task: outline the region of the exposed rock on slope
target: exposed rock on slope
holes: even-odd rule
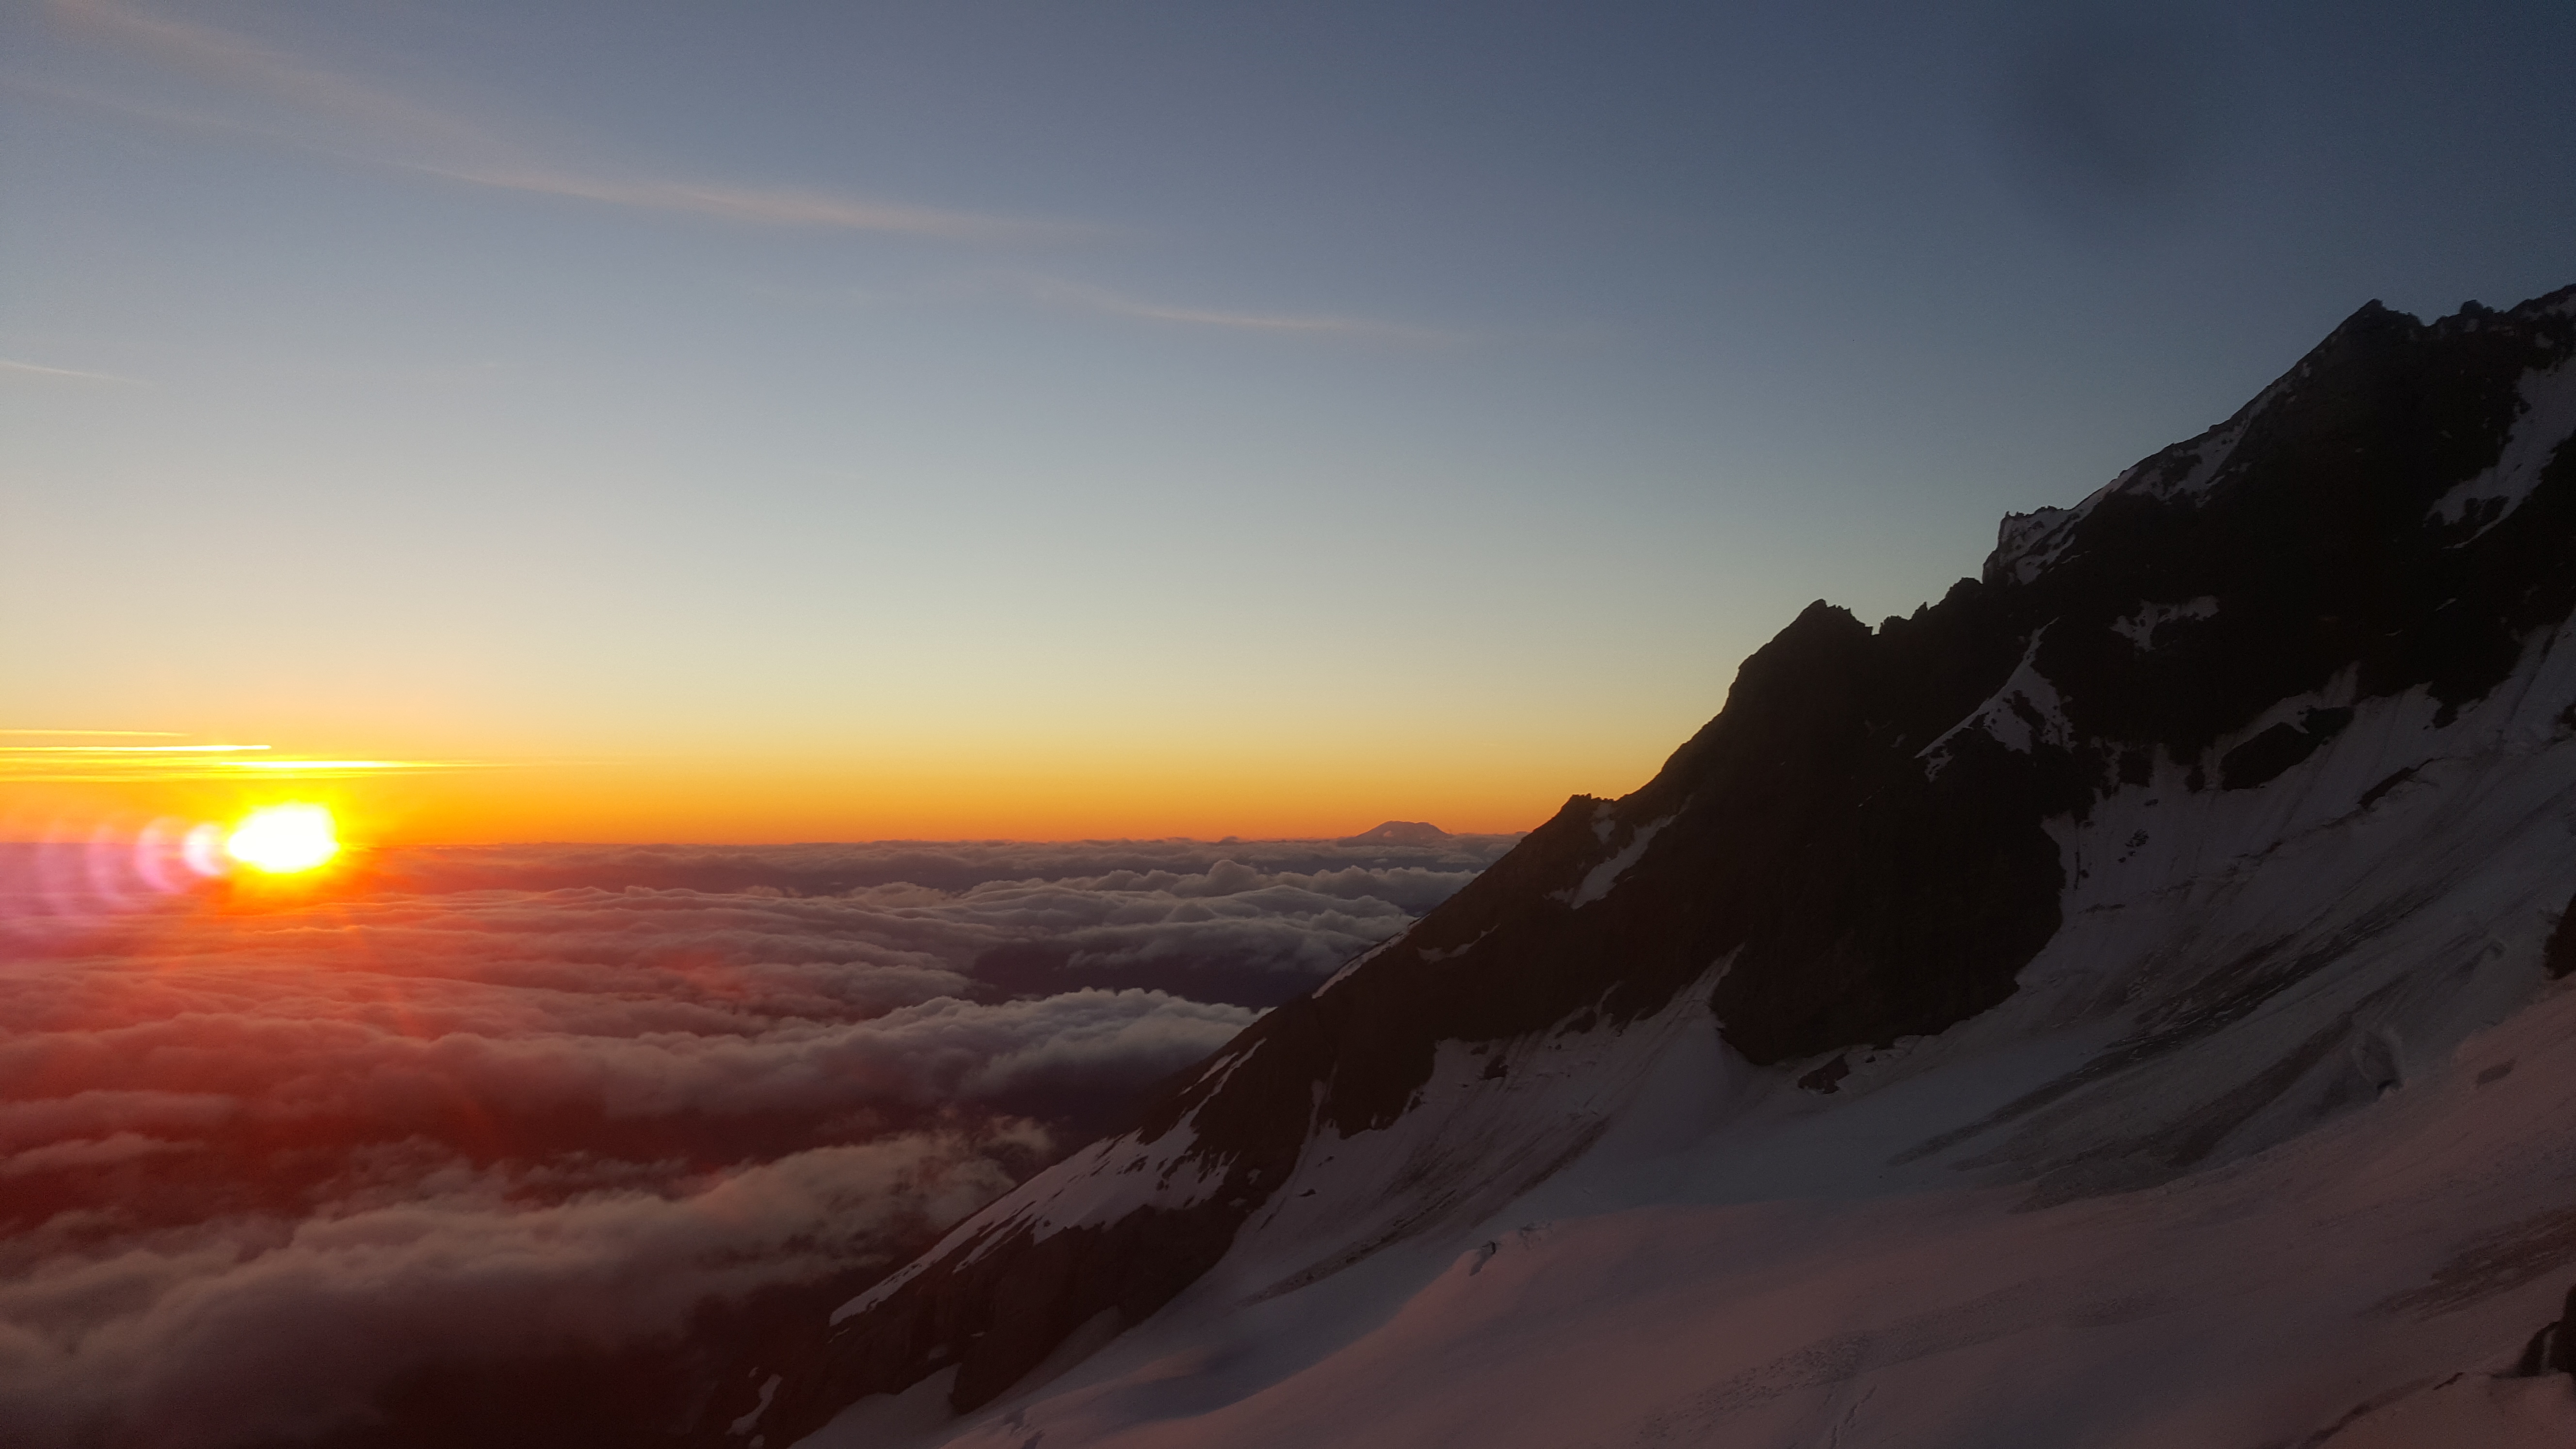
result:
[[[1280,1006],[1146,1107],[1137,1126],[1029,1182],[851,1305],[785,1378],[759,1427],[777,1445],[855,1400],[947,1375],[946,1401],[968,1411],[1163,1306],[1221,1261],[1266,1264],[1253,1296],[1298,1291],[1436,1226],[1478,1220],[1584,1152],[1620,1113],[1673,1032],[1711,1012],[1734,1054],[1840,1099],[1899,1077],[1920,1042],[1976,1019],[2023,1034],[2090,1023],[2091,1055],[1897,1155],[2029,1182],[2036,1203],[2134,1187],[2274,1142],[2405,1083],[2410,1055],[2489,1019],[2542,979],[2542,939],[2576,866],[2563,814],[2576,729],[2576,447],[2576,287],[2501,313],[2474,308],[2430,326],[2370,304],[2225,424],[2146,459],[2073,508],[2008,518],[1982,577],[1875,629],[1820,601],[1744,664],[1724,709],[1641,790],[1617,802],[1578,797],[1457,896],[1305,998]]]

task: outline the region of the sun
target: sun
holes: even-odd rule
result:
[[[225,840],[226,853],[243,864],[267,874],[289,874],[315,869],[332,859],[340,849],[330,811],[319,805],[291,804],[261,808],[246,816]]]

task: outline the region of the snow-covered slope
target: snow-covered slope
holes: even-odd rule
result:
[[[2028,1212],[2021,1192],[1882,1167],[1942,1110],[1970,1113],[2010,1078],[2009,1063],[1951,1063],[1913,1077],[1917,1100],[1881,1095],[1828,1112],[1755,1093],[1729,1126],[1695,1136],[1672,1120],[1702,1096],[1738,1088],[1709,1051],[1670,1064],[1661,1122],[1682,1144],[1663,1153],[1602,1151],[1498,1217],[1378,1266],[1314,1303],[1249,1303],[1223,1269],[1155,1322],[1020,1402],[996,1404],[954,1442],[1017,1449],[1033,1443],[1243,1449],[1322,1445],[1725,1446],[2284,1446],[2320,1442],[2455,1449],[2564,1446],[2576,1432],[2576,1389],[2567,1377],[2502,1378],[2534,1327],[2557,1312],[2571,1273],[2568,1174],[2576,1162],[2576,998],[2560,994],[2437,1063],[2380,1107],[2342,1117],[2289,1146],[2149,1192],[2090,1198]],[[869,1443],[826,1431],[819,1444]]]
[[[2073,510],[2007,522],[1984,578],[1876,631],[1820,603],[1746,663],[1724,712],[1633,797],[1575,801],[1453,900],[1310,996],[1274,1011],[1148,1107],[1137,1127],[1037,1177],[837,1315],[829,1333],[718,1408],[734,1442],[1200,1445],[2419,1444],[2576,1442],[2576,1379],[2500,1377],[2576,1276],[2575,929],[2558,927],[2576,883],[2576,521],[2576,288],[2501,314],[2475,309],[2431,326],[2369,306],[2224,426],[2139,464]]]

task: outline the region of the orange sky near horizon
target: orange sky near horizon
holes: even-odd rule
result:
[[[0,838],[41,838],[308,797],[336,808],[353,843],[1340,836],[1396,817],[1468,832],[1529,829],[1573,795],[1632,791],[1720,707],[1736,665],[1822,596],[1868,621],[1909,613],[1982,567],[2002,515],[2072,505],[2128,466],[2231,415],[2369,297],[2429,316],[2472,296],[2507,305],[2563,285],[2576,133],[2541,7],[2512,27],[2269,19],[2240,34],[2210,15],[2064,27],[2046,6],[1964,26],[1940,7],[1891,7],[1855,52],[1847,19],[1808,7],[1480,7],[1474,45],[1449,20],[1295,19],[1259,8],[1183,27],[1151,7],[401,5],[58,0],[0,11],[0,662]],[[2234,56],[2178,90],[2152,56]]]
[[[0,840],[84,839],[162,822],[231,822],[266,804],[325,804],[352,846],[557,842],[749,844],[881,840],[1336,838],[1394,819],[1427,821],[1453,833],[1516,833],[1539,825],[1575,793],[1615,797],[1640,787],[1722,702],[1714,660],[1667,669],[1633,694],[1508,671],[1407,691],[1299,690],[1274,680],[1250,700],[1170,686],[1133,703],[1062,688],[1041,707],[969,677],[908,707],[794,709],[753,680],[666,697],[642,714],[584,699],[577,708],[459,698],[422,684],[390,697],[358,674],[330,689],[266,690],[242,678],[183,709],[151,709],[147,690],[70,718],[0,718]]]
[[[232,821],[263,805],[303,801],[330,807],[353,845],[557,842],[742,844],[899,839],[1315,838],[1352,834],[1389,819],[1426,820],[1455,833],[1512,833],[1536,826],[1576,793],[1619,795],[1645,782],[1678,738],[1607,758],[1600,746],[1539,752],[1461,742],[1361,752],[1063,751],[1051,756],[924,751],[860,760],[773,759],[449,760],[353,759],[342,753],[103,756],[0,775],[0,839],[60,839],[157,819]]]

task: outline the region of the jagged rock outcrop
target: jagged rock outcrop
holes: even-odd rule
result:
[[[1821,601],[1745,662],[1722,711],[1637,792],[1614,802],[1577,797],[1458,895],[1309,995],[1280,1006],[1146,1106],[1136,1126],[1045,1173],[848,1306],[785,1378],[761,1428],[778,1445],[852,1401],[954,1370],[948,1401],[965,1411],[998,1397],[1076,1334],[1138,1323],[1218,1262],[1318,1145],[1384,1131],[1421,1105],[1442,1063],[1473,1055],[1499,1084],[1526,1067],[1513,1044],[1643,1022],[1702,995],[1733,1052],[1835,1092],[1858,1058],[1958,1026],[2014,996],[2026,968],[2063,932],[2087,877],[2150,850],[2150,826],[2121,824],[2121,854],[2086,845],[2118,809],[2293,789],[2394,700],[2422,699],[2437,733],[2508,681],[2576,605],[2576,287],[2501,313],[2473,307],[2433,325],[2367,305],[2230,420],[2139,463],[2075,507],[2007,518],[1987,566],[1936,603],[1872,627]],[[2154,1131],[2050,1159],[2044,1189],[2063,1198],[2203,1159],[2301,1081],[2320,1111],[2402,1085],[2398,1039],[2374,1027],[2385,984]],[[2035,1141],[2085,1088],[2237,1025],[2422,902],[2406,896],[2314,940],[2291,934],[2194,966],[2185,989],[2084,1068],[1922,1150],[2003,1132]],[[1483,1158],[1452,1195],[1516,1191],[1588,1143],[1579,1124],[1515,1156]],[[2423,783],[2432,756],[2390,769],[2334,807],[2359,817]],[[1331,1273],[1436,1215],[1397,1214],[1309,1272]]]
[[[2548,941],[2546,953],[2549,974],[2554,980],[2576,974],[2576,897],[2571,897]]]
[[[2527,1343],[2514,1371],[2518,1377],[2539,1377],[2552,1374],[2576,1375],[2576,1286],[2568,1290],[2564,1312],[2560,1318],[2542,1326]]]

